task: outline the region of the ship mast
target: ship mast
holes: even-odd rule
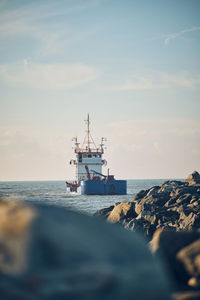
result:
[[[87,126],[87,145],[89,151],[90,149],[90,125],[89,114],[88,114],[86,122]]]
[[[97,147],[90,132],[90,117],[88,112],[87,116],[87,119],[85,120],[86,126],[86,132],[84,140],[82,146],[79,150],[79,151],[84,152],[99,152],[103,153],[103,144],[101,141],[100,148],[97,148]],[[93,149],[91,145],[95,146],[93,147]],[[103,140],[105,140],[104,138]],[[77,147],[76,148],[77,150]]]

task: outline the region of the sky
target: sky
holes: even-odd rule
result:
[[[194,0],[58,0],[17,0],[0,0],[0,171],[0,181],[41,180],[62,180],[75,178],[75,169],[69,165],[69,161],[75,158],[72,139],[75,135],[82,143],[86,130],[84,121],[89,113],[91,121],[91,134],[98,145],[102,136],[107,138],[104,158],[108,161],[109,170],[117,179],[185,178],[194,170],[200,171],[200,0]]]

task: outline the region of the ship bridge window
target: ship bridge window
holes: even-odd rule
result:
[[[94,154],[93,157],[96,157],[96,154]]]
[[[81,162],[82,162],[82,154],[79,154],[78,161]]]
[[[89,153],[88,158],[91,158],[93,156],[90,154]]]
[[[101,158],[101,154],[97,154],[99,155],[97,156]]]

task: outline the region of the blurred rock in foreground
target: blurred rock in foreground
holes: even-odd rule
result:
[[[159,229],[154,233],[152,241],[150,243],[150,247],[153,253],[160,256],[164,263],[166,269],[171,276],[170,276],[174,284],[175,290],[183,293],[184,290],[190,291],[190,296],[193,290],[197,296],[197,290],[200,296],[200,231],[188,231],[176,232],[163,228]],[[189,300],[194,298],[185,298]]]
[[[29,299],[102,299],[146,299],[150,300],[161,299],[170,299],[168,281],[158,259],[153,258],[148,248],[141,237],[125,230],[117,225],[109,224],[100,219],[51,206],[38,206],[30,208],[21,203],[1,201],[0,206],[0,293],[1,299]]]

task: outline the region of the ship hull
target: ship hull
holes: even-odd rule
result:
[[[79,192],[80,194],[89,195],[126,195],[127,193],[127,184],[126,180],[82,180],[79,188]]]

